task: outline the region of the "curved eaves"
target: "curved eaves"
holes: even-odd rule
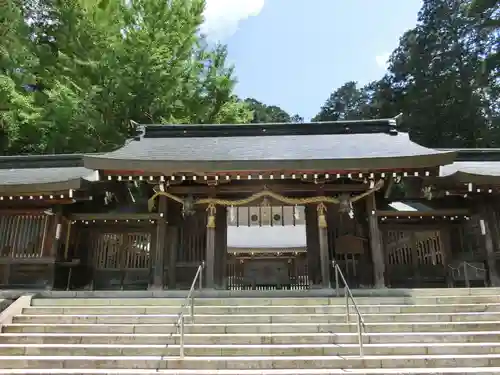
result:
[[[101,155],[89,155],[84,157],[85,168],[100,170],[137,170],[160,173],[177,172],[192,172],[272,170],[294,169],[311,170],[317,169],[335,170],[414,169],[432,167],[452,163],[456,156],[455,151],[441,151],[425,148],[411,141],[406,133],[395,135],[381,133],[368,134],[340,134],[231,137],[157,138],[143,138],[128,143],[116,151]]]
[[[8,169],[0,170],[0,193],[5,194],[18,194],[31,193],[58,192],[72,189],[75,190],[80,189],[85,182],[95,181],[96,177],[94,171],[81,167],[71,167],[67,168],[37,168],[15,169]]]

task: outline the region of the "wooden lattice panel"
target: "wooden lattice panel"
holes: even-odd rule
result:
[[[94,255],[94,264],[97,269],[149,269],[150,263],[151,233],[138,233],[102,233],[96,236],[93,241]]]
[[[44,256],[44,251],[47,247],[47,232],[51,221],[49,216],[41,214],[37,215],[16,215],[0,217],[0,257],[9,258],[38,258]]]
[[[407,230],[397,231],[399,230],[388,230],[386,234],[386,248],[388,265],[416,265],[433,264],[431,265],[443,264],[444,260],[443,247],[439,230],[423,231],[418,232]]]
[[[205,211],[200,210],[191,215],[185,217],[182,225],[181,240],[181,246],[178,247],[177,262],[185,265],[190,264],[198,266],[205,259],[206,249],[206,235],[207,215]]]

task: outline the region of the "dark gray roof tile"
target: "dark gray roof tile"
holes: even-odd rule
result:
[[[331,134],[260,136],[144,138],[138,141],[131,141],[118,150],[102,155],[85,157],[85,166],[94,169],[124,169],[124,161],[132,169],[152,170],[169,169],[182,171],[237,170],[264,170],[278,167],[304,169],[347,169],[420,168],[437,166],[451,162],[456,154],[452,152],[443,152],[423,147],[410,141],[408,134],[402,133],[395,135],[384,133],[370,133],[366,134]]]
[[[466,161],[462,162],[455,162],[449,165],[443,166],[440,169],[440,176],[444,177],[452,175],[459,172],[473,175],[492,176],[500,176],[500,162],[496,161]]]
[[[182,161],[271,160],[294,160],[313,159],[318,160],[393,157],[399,157],[434,154],[439,154],[439,151],[425,148],[410,141],[407,134],[401,133],[397,135],[379,134],[312,135],[232,137],[159,138],[145,138],[140,141],[132,141],[119,150],[103,155],[105,158],[118,159]]]
[[[0,191],[4,192],[27,192],[57,191],[69,189],[76,189],[80,187],[81,179],[92,181],[95,180],[95,172],[83,167],[70,167],[66,168],[35,168],[13,169],[0,169]]]

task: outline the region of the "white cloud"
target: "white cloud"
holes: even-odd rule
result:
[[[386,69],[388,65],[388,61],[390,56],[390,53],[384,53],[375,57],[376,64],[381,68]]]
[[[210,41],[222,41],[235,33],[238,29],[240,22],[252,16],[257,16],[263,8],[265,0],[206,0],[206,6],[204,14],[205,21],[201,28],[201,32],[205,34]]]

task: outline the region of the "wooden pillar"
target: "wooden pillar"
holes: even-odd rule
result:
[[[166,245],[167,223],[167,197],[160,195],[158,203],[158,212],[161,217],[157,220],[156,231],[156,235],[155,248],[153,253],[154,255],[152,260],[153,280],[153,284],[149,287],[156,290],[163,289],[164,283],[164,257]]]
[[[55,213],[52,225],[50,225],[51,217],[47,217],[49,225],[46,229],[51,231],[46,233],[50,238],[48,239],[50,246],[48,250],[49,252],[48,256],[54,259],[54,260],[58,258],[59,247],[61,247],[63,230],[62,226],[63,222],[63,209],[61,205],[57,205],[54,209]],[[51,289],[55,286],[56,278],[56,270],[55,263],[51,263],[48,267],[46,275],[47,278],[46,289]]]
[[[328,240],[327,223],[325,215],[326,208],[324,204],[320,203],[317,207],[318,221],[319,245],[320,258],[321,274],[321,284],[323,288],[330,288],[330,269],[331,265],[329,257],[328,244]]]
[[[308,281],[314,285],[321,285],[321,279],[320,258],[319,251],[320,246],[319,243],[319,233],[317,225],[318,221],[318,213],[316,207],[313,205],[309,205],[305,207],[306,236],[306,237],[308,268]]]
[[[58,205],[55,209],[55,213],[53,225],[53,232],[51,242],[51,246],[49,254],[50,257],[57,257],[59,247],[61,243],[63,230],[62,225],[62,207]],[[50,217],[49,220],[50,222]]]
[[[215,231],[215,267],[214,271],[215,277],[215,287],[218,289],[225,289],[226,272],[227,250],[227,207],[221,207],[216,211],[215,218],[215,222],[216,226]]]
[[[206,273],[205,275],[206,285],[207,288],[211,289],[215,287],[215,245],[216,223],[215,221],[216,207],[214,204],[210,204],[207,209],[208,218],[207,219],[206,246],[206,259],[205,263]]]
[[[381,235],[376,214],[375,192],[366,197],[366,208],[368,219],[368,225],[370,241],[370,245],[373,264],[374,272],[374,286],[377,288],[385,288],[385,270],[384,253],[381,239]]]
[[[493,232],[495,216],[493,210],[489,207],[485,207],[480,219],[481,233],[484,237],[485,243],[486,256],[486,260],[488,268],[489,276],[491,286],[496,287],[500,287],[500,276],[498,272],[497,265],[497,254],[495,250],[494,236]]]
[[[179,243],[179,228],[178,224],[171,226],[169,225],[167,229],[167,235],[168,241],[166,245],[167,246],[168,260],[168,289],[176,289],[177,285],[177,278],[176,274],[177,268],[177,254]]]

